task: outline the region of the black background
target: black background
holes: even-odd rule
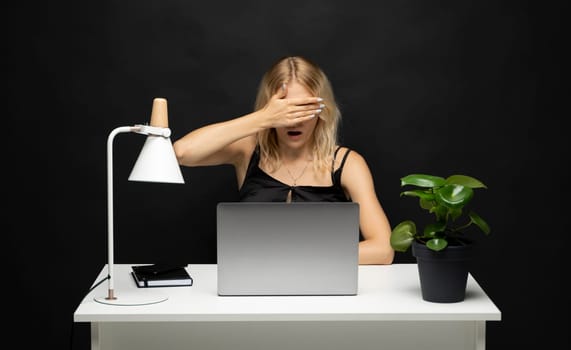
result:
[[[109,132],[116,127],[149,122],[153,97],[167,97],[173,141],[194,128],[251,112],[259,79],[272,62],[285,55],[303,55],[319,63],[331,80],[343,114],[342,143],[364,155],[371,169],[379,197],[392,224],[420,214],[415,200],[399,198],[399,178],[410,173],[430,173],[443,176],[464,172],[486,182],[488,189],[476,192],[474,207],[493,227],[489,237],[474,233],[479,248],[471,272],[502,312],[502,321],[487,323],[487,348],[491,350],[509,348],[531,349],[570,345],[566,323],[557,320],[569,307],[563,246],[568,242],[568,174],[564,171],[569,143],[563,121],[569,116],[563,93],[564,67],[559,48],[567,45],[561,33],[563,10],[549,2],[503,1],[345,1],[234,2],[166,0],[162,1],[79,1],[11,4],[4,12],[4,84],[9,138],[3,140],[4,176],[5,255],[9,279],[3,281],[13,338],[22,349],[37,341],[54,350],[69,347],[72,328],[74,349],[89,349],[89,325],[72,323],[73,313],[106,260],[106,143]],[[193,263],[215,263],[215,207],[217,202],[237,200],[236,183],[232,167],[183,168],[185,185],[134,183],[126,180],[145,138],[135,134],[120,134],[115,141],[115,263],[147,263],[176,258]],[[394,262],[412,262],[409,253],[398,253]]]

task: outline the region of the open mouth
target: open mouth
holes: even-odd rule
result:
[[[286,133],[290,136],[297,136],[301,135],[302,132],[300,131],[289,131]]]

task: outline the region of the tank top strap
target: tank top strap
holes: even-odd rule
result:
[[[253,167],[258,165],[259,163],[260,156],[259,154],[260,152],[259,145],[256,145],[252,154],[250,158],[246,173],[245,179],[249,177]]]
[[[341,162],[341,164],[339,168],[339,169],[341,172],[343,168],[346,160],[348,156],[351,151],[351,149],[348,149],[345,153]]]
[[[331,171],[333,174],[334,170],[334,167],[336,158],[338,153],[341,148],[341,146],[337,146],[337,147],[334,152],[333,158],[331,166]]]
[[[334,153],[331,170],[331,177],[333,185],[337,185],[339,181],[339,186],[340,184],[340,176],[344,166],[347,157],[351,150],[349,149],[347,150],[343,156],[340,166],[337,172],[337,177],[336,175],[335,177],[336,173],[334,166],[336,158],[338,153],[342,146],[338,146]]]

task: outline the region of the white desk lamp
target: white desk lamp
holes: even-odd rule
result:
[[[107,144],[108,229],[108,295],[94,298],[98,302],[113,305],[143,305],[157,303],[167,300],[168,297],[152,289],[139,289],[134,293],[125,292],[117,297],[114,292],[114,271],[113,196],[113,153],[112,148],[114,139],[117,134],[132,132],[148,136],[128,179],[134,181],[173,183],[183,184],[184,180],[170,139],[171,131],[168,127],[167,101],[163,98],[155,98],[153,102],[150,125],[139,125],[118,127],[111,131],[108,137]]]

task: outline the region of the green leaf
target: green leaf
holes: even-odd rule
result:
[[[424,237],[429,238],[435,238],[439,232],[443,232],[445,230],[446,226],[446,222],[435,222],[437,223],[432,223],[427,225],[424,229],[423,234],[424,232]]]
[[[490,228],[486,221],[477,214],[475,212],[471,211],[469,214],[470,220],[474,223],[487,235],[491,232]]]
[[[429,211],[435,206],[434,201],[430,200],[425,200],[421,198],[420,197],[419,204],[422,209],[429,210]]]
[[[431,191],[419,190],[408,190],[410,191],[405,191],[401,193],[401,196],[418,197],[422,199],[431,201],[434,200],[434,195]]]
[[[472,188],[487,188],[487,186],[477,179],[476,178],[464,175],[452,175],[447,178],[446,181],[447,184],[454,184]]]
[[[420,187],[424,187],[428,188],[439,187],[444,185],[446,181],[445,179],[441,177],[423,174],[412,174],[401,178],[401,186],[412,185]]]
[[[416,234],[416,226],[414,222],[409,220],[406,220],[397,225],[392,231],[390,238],[390,243],[392,247],[395,251],[404,252],[408,250],[413,241]]]
[[[448,244],[447,240],[444,238],[435,238],[428,241],[427,240],[426,246],[430,249],[434,251],[439,251],[445,248]]]
[[[474,193],[472,188],[454,184],[448,184],[439,189],[435,194],[435,198],[438,203],[450,208],[461,208],[468,204],[472,198]]]
[[[435,213],[438,222],[439,221],[445,220],[448,212],[448,208],[442,205],[436,205],[429,209],[430,213]]]

